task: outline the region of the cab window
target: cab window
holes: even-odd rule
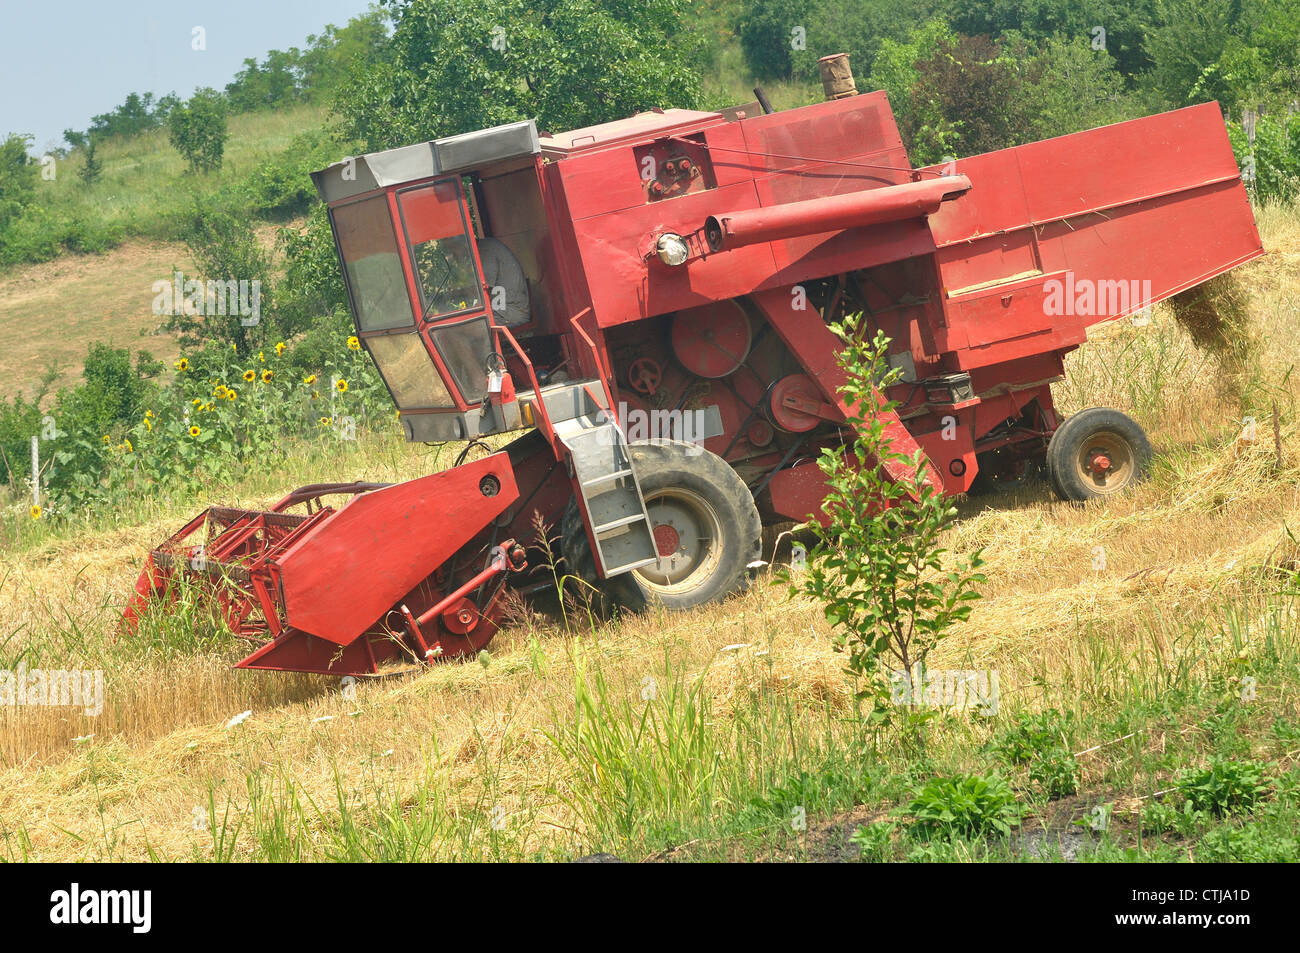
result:
[[[483,288],[474,260],[469,226],[464,213],[460,183],[455,179],[446,179],[399,193],[398,201],[411,255],[411,262],[420,292],[423,317],[430,319],[479,310],[482,306]]]

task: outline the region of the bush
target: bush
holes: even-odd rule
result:
[[[1300,113],[1289,117],[1264,115],[1257,118],[1255,142],[1252,146],[1241,124],[1237,122],[1228,122],[1228,134],[1244,178],[1259,198],[1275,198],[1289,201],[1300,197]]]
[[[976,775],[963,775],[947,778],[934,778],[915,792],[907,810],[915,817],[911,832],[925,840],[933,837],[966,838],[1008,834],[1020,822],[1021,808],[1007,782],[996,775],[988,778]]]
[[[189,101],[172,109],[167,119],[169,141],[189,164],[191,172],[209,172],[220,168],[226,139],[228,134],[226,123],[226,104],[222,95],[209,87],[197,90]]]
[[[1054,749],[1067,746],[1073,724],[1071,715],[1062,714],[1058,709],[1048,709],[1039,713],[1021,712],[1017,714],[1013,724],[999,733],[992,742],[992,749],[1010,764],[1026,764]]]
[[[43,475],[49,514],[66,514],[80,508],[111,505],[127,495],[138,496],[203,479],[227,479],[248,461],[271,454],[286,438],[352,440],[363,429],[392,423],[389,398],[370,360],[354,338],[335,337],[333,347],[308,374],[297,371],[292,348],[282,342],[245,356],[210,346],[178,359],[174,378],[163,386],[152,381],[162,367],[143,351],[133,361],[126,350],[92,344],[81,384],[59,393],[52,412],[56,431],[42,452],[49,464]],[[31,436],[42,431],[42,419],[34,403],[0,404],[0,448],[24,461]],[[19,485],[27,474],[18,471],[10,482]]]
[[[56,257],[63,251],[78,253],[100,253],[119,244],[123,235],[121,225],[107,223],[92,214],[53,207],[38,201],[27,206],[18,218],[11,223],[0,244],[0,264],[6,265],[47,261]]]
[[[1175,781],[1175,786],[1186,798],[1191,808],[1221,816],[1249,810],[1268,795],[1268,784],[1263,766],[1256,762],[1245,760],[1229,760],[1215,758],[1206,768],[1185,772]]]

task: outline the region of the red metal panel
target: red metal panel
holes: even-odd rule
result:
[[[589,283],[592,305],[601,327],[608,327],[649,316],[747,294],[774,273],[775,267],[769,246],[764,246],[695,259],[685,266],[672,269],[655,260],[647,262],[652,236],[665,229],[687,235],[697,231],[709,214],[721,207],[751,207],[756,202],[753,181],[705,192],[695,193],[574,223],[578,252]]]
[[[816,311],[811,309],[797,310],[791,305],[794,300],[788,289],[760,293],[752,297],[792,354],[798,359],[807,375],[815,381],[829,401],[847,416],[851,411],[838,390],[846,380],[845,373],[836,360],[842,343],[829,329]],[[884,434],[895,452],[910,456],[921,449],[895,412],[887,411],[880,414],[885,420]],[[909,479],[910,475],[904,466],[897,462],[887,462],[884,467],[895,480]],[[927,468],[926,480],[938,489],[942,485],[932,468]]]
[[[341,645],[349,644],[516,500],[518,491],[507,454],[501,452],[462,467],[359,495],[298,541],[277,562],[279,566],[286,622],[291,626]],[[480,481],[490,476],[498,480],[499,492],[487,497],[480,490]]]
[[[973,188],[928,218],[937,248],[935,259],[943,289],[944,328],[935,331],[937,347],[955,352],[958,365],[965,370],[1073,347],[1085,340],[1086,326],[1133,313],[1263,253],[1217,106],[1208,104],[962,160],[956,169],[972,178]]]

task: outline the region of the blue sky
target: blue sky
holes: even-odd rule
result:
[[[0,138],[11,132],[34,134],[36,153],[61,140],[64,128],[86,129],[92,116],[113,109],[131,92],[163,94],[173,91],[186,97],[200,86],[225,87],[249,56],[260,58],[269,50],[305,45],[305,38],[331,23],[340,26],[369,7],[369,0],[129,0],[62,0],[0,0]],[[206,50],[193,49],[194,27],[203,27]]]

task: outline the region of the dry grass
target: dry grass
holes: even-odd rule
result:
[[[63,638],[41,643],[69,666],[81,659],[117,659],[99,718],[0,710],[0,831],[22,832],[8,852],[43,860],[213,856],[212,833],[192,829],[195,807],[230,804],[255,814],[269,803],[307,805],[307,853],[328,847],[327,819],[348,806],[377,810],[374,791],[388,791],[407,823],[423,813],[470,831],[460,849],[439,840],[426,855],[489,856],[495,811],[517,855],[541,856],[589,844],[574,808],[562,795],[576,782],[571,763],[548,736],[572,717],[581,682],[598,670],[612,696],[633,698],[654,680],[701,675],[709,722],[723,732],[757,691],[779,693],[794,737],[815,738],[852,702],[819,607],[766,585],[723,605],[681,615],[652,615],[574,635],[551,619],[529,614],[492,644],[491,664],[445,665],[420,674],[362,684],[355,700],[344,699],[335,680],[241,673],[228,668],[239,648],[206,648],[170,657],[103,647],[146,548],[183,514],[181,504],[0,558],[0,638],[15,632],[6,652],[53,629]],[[966,668],[995,666],[1006,705],[1036,704],[1046,685],[1084,678],[1082,632],[1100,633],[1134,667],[1173,651],[1171,634],[1194,628],[1239,594],[1257,589],[1272,570],[1300,565],[1284,527],[1300,525],[1300,442],[1294,425],[1295,384],[1288,372],[1300,337],[1300,217],[1266,208],[1258,214],[1266,246],[1273,252],[1240,276],[1258,330],[1256,380],[1237,380],[1226,391],[1218,357],[1198,349],[1167,308],[1149,326],[1116,325],[1103,330],[1071,360],[1062,402],[1072,407],[1105,403],[1135,413],[1149,429],[1161,458],[1152,481],[1104,506],[1065,506],[1034,484],[964,508],[951,540],[957,551],[984,547],[989,584],[969,621],[942,647],[940,660]],[[372,477],[410,476],[429,464],[388,446],[366,451],[341,475],[329,459],[294,465],[283,484],[338,477],[365,462]],[[1235,440],[1245,410],[1279,401],[1284,469],[1276,470],[1271,425],[1261,423],[1254,442]],[[270,476],[238,493],[247,504],[264,503],[275,495]],[[233,856],[266,857],[264,846],[246,830]],[[1211,631],[1202,636],[1207,658],[1225,651]],[[249,708],[254,714],[235,728],[227,720]]]

